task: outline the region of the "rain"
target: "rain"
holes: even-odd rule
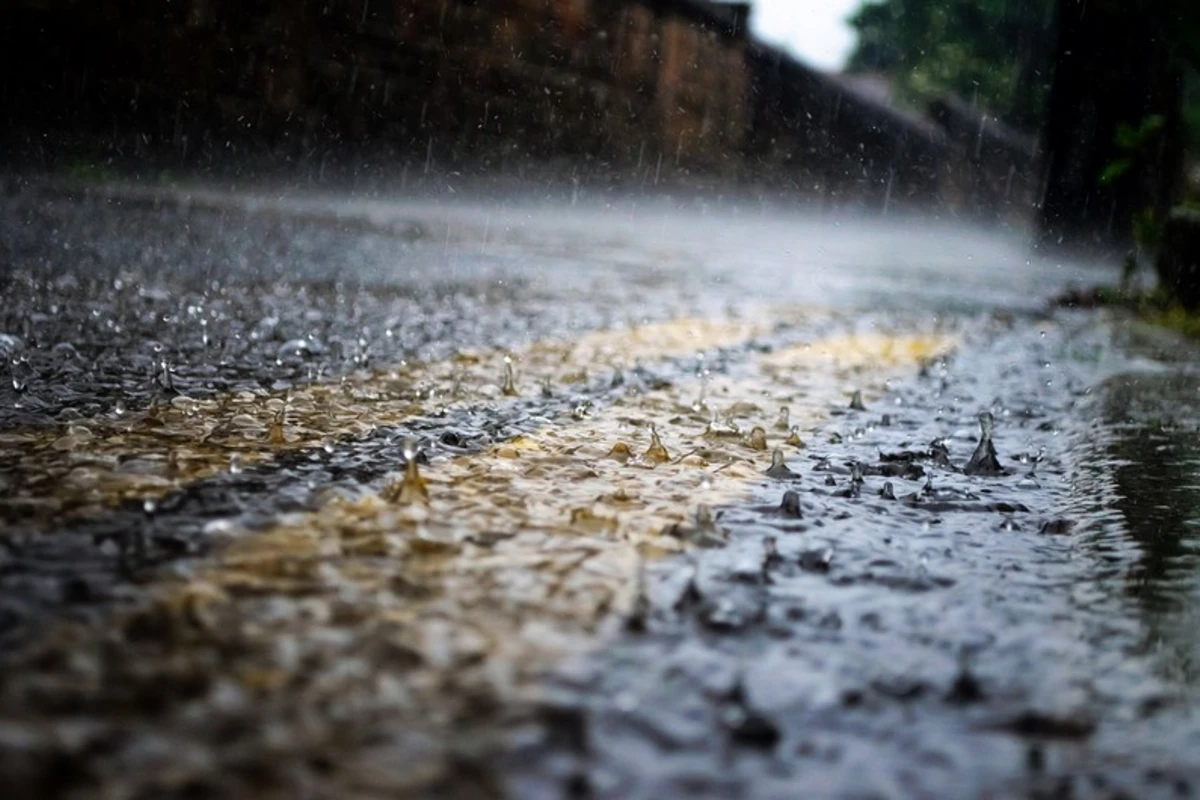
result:
[[[1149,0],[1135,9],[1073,0],[881,0],[713,2],[709,0],[335,0],[307,3],[183,0],[162,4],[14,0],[0,35],[5,115],[0,147],[0,779],[13,797],[745,798],[978,797],[1191,797],[1200,785],[1200,537],[1199,205],[1200,13],[1179,0]]]

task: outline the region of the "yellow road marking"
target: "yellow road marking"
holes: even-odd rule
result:
[[[766,325],[732,320],[682,319],[586,334],[575,341],[543,341],[516,352],[479,350],[462,352],[445,362],[404,364],[333,383],[315,383],[286,392],[270,391],[237,392],[206,399],[176,397],[145,411],[97,417],[56,428],[0,432],[0,458],[16,464],[22,483],[0,500],[0,525],[19,520],[62,523],[66,517],[91,514],[129,499],[158,498],[175,489],[228,470],[265,462],[283,453],[355,436],[442,408],[458,408],[503,397],[504,357],[515,362],[520,391],[533,394],[544,380],[559,384],[584,378],[587,370],[634,366],[641,359],[661,358],[738,344],[768,331]]]
[[[762,355],[731,375],[709,379],[701,404],[700,379],[624,399],[572,424],[553,425],[475,455],[439,460],[424,472],[429,500],[395,504],[373,494],[337,497],[313,513],[286,516],[268,532],[229,529],[215,555],[157,586],[152,606],[124,616],[116,627],[125,633],[119,648],[109,647],[111,625],[92,633],[68,627],[34,651],[31,664],[51,663],[64,688],[86,674],[127,675],[126,662],[137,665],[134,678],[169,699],[187,691],[200,669],[226,706],[173,702],[150,724],[127,727],[128,749],[108,750],[96,767],[114,782],[135,774],[161,788],[186,786],[190,780],[233,780],[221,767],[252,751],[266,753],[267,774],[253,788],[260,795],[286,794],[289,777],[317,754],[328,767],[316,778],[326,796],[421,796],[455,767],[449,742],[471,720],[493,720],[497,709],[534,692],[538,675],[562,659],[601,644],[635,603],[642,558],[685,546],[666,531],[691,524],[698,504],[718,505],[740,499],[770,461],[759,445],[780,446],[790,433],[773,425],[783,404],[802,429],[820,420],[831,405],[845,406],[850,389],[877,386],[900,368],[949,347],[944,337],[845,336]],[[223,713],[271,721],[236,754],[209,725]],[[128,768],[150,737],[162,752],[198,752],[197,758],[164,761],[159,772]],[[11,686],[0,712],[34,718],[41,709]],[[670,460],[647,459],[653,425]],[[433,743],[418,749],[422,771],[394,766],[413,763],[410,738]],[[101,699],[113,691],[104,680],[94,690]],[[71,658],[46,659],[46,652],[71,652]],[[73,713],[89,712],[88,702],[76,701]]]

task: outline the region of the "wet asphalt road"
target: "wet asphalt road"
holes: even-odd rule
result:
[[[1016,235],[920,217],[869,221],[728,200],[679,208],[659,199],[493,202],[155,192],[21,188],[2,197],[0,347],[12,378],[0,387],[4,547],[0,559],[0,635],[7,663],[0,689],[0,769],[19,794],[81,796],[213,795],[623,797],[1180,797],[1200,790],[1200,722],[1196,718],[1196,385],[1188,348],[1097,315],[1046,309],[1065,285],[1113,279],[1103,269],[1037,260]],[[553,427],[582,430],[570,448],[642,429],[601,425],[606,408],[644,417],[668,434],[693,424],[718,451],[723,425],[738,424],[718,385],[754,398],[769,436],[782,442],[787,426],[771,427],[783,387],[810,407],[784,473],[762,475],[769,458],[752,446],[721,464],[745,471],[738,492],[672,529],[682,545],[638,561],[628,608],[613,601],[581,635],[565,622],[555,658],[528,658],[519,689],[451,703],[436,686],[408,712],[363,712],[360,727],[336,708],[337,692],[310,709],[299,688],[248,696],[221,680],[230,650],[184,682],[175,672],[127,672],[121,661],[167,659],[178,644],[167,623],[144,623],[162,581],[220,558],[232,527],[268,536],[283,515],[319,513],[334,491],[376,491],[405,464],[405,437],[418,441],[432,473]],[[70,461],[123,418],[186,432],[231,403],[303,405],[306,386],[333,384],[349,395],[397,365],[454,362],[465,350],[521,351],[531,373],[536,343],[681,319],[735,319],[751,331],[667,353],[652,340],[634,359],[548,366],[546,389],[485,386],[464,401],[435,379],[405,389],[416,411],[394,418],[357,399],[348,416],[323,411],[328,431],[284,433],[287,451],[271,452],[269,428],[225,441],[216,471],[197,447],[193,479],[76,491]],[[895,342],[914,332],[945,337],[953,347],[881,372],[871,363],[808,378],[796,361],[764,380],[757,365],[815,343],[876,335]],[[425,667],[437,675],[437,647],[415,647],[412,668],[373,654],[368,636],[329,661],[291,662],[312,691],[348,663],[417,695]],[[963,474],[978,444],[980,411],[994,414],[1000,474]],[[111,467],[148,461],[119,435],[103,438]],[[568,465],[518,501],[526,509],[569,484]],[[653,398],[673,386],[700,397],[687,409],[664,413]],[[115,696],[105,683],[146,681],[146,691]],[[502,661],[483,648],[462,671]],[[69,629],[74,661],[50,631]],[[327,627],[353,639],[364,622]],[[87,691],[64,691],[85,675],[95,682]],[[500,362],[478,367],[503,384]],[[850,390],[864,390],[863,408],[850,408]],[[592,519],[572,514],[563,536]],[[494,495],[469,509],[510,505]],[[242,621],[280,609],[254,606]],[[499,521],[480,531],[511,536]],[[305,729],[298,740],[271,727]]]

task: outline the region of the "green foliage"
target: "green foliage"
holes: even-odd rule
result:
[[[858,44],[849,62],[850,71],[878,71],[892,75],[901,93],[917,101],[950,91],[1020,126],[1033,127],[1041,122],[1052,70],[1054,0],[867,0],[849,21],[859,34]]]
[[[1165,128],[1166,120],[1162,114],[1152,114],[1143,119],[1136,127],[1127,123],[1119,123],[1113,142],[1117,154],[1105,167],[1100,176],[1098,181],[1101,186],[1109,186],[1135,168],[1141,159],[1145,157],[1148,146],[1153,144],[1157,136]],[[1138,222],[1135,218],[1135,233]]]
[[[1152,114],[1147,117],[1136,127],[1132,126],[1127,123],[1119,123],[1114,141],[1118,147],[1128,151],[1140,149],[1147,143],[1160,131],[1164,128],[1166,120],[1162,114]]]
[[[110,163],[103,163],[81,157],[70,160],[61,167],[62,174],[69,179],[76,182],[86,184],[99,184],[113,181],[117,176],[116,172]]]
[[[1118,157],[1108,163],[1098,179],[1101,186],[1109,186],[1128,172],[1133,167],[1134,161],[1131,157]]]

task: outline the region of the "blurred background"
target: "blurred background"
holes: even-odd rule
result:
[[[1199,13],[1182,0],[760,0],[749,2],[694,0],[109,0],[10,0],[0,34],[3,156],[8,172],[49,171],[86,180],[134,173],[163,180],[185,175],[275,176],[312,183],[374,181],[411,191],[501,187],[776,194],[826,205],[884,211],[911,207],[1037,228],[1043,242],[1125,248],[1191,191],[1186,156],[1200,141],[1200,97],[1194,70]]]

